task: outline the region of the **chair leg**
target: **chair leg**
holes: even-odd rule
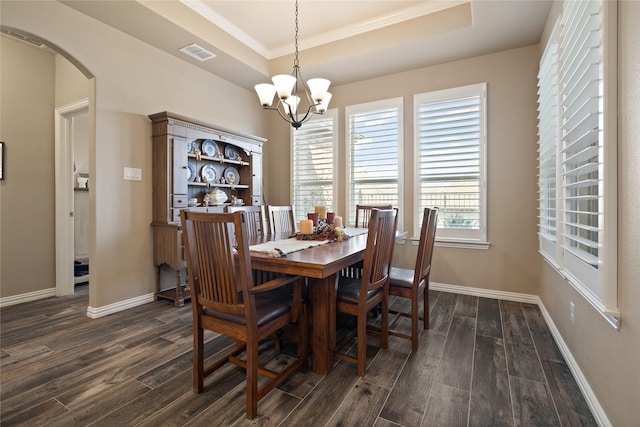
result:
[[[423,291],[423,318],[424,326],[423,324],[424,329],[428,329],[429,328],[430,316],[429,304],[428,289],[428,282]]]
[[[258,390],[258,375],[257,371],[258,355],[258,344],[253,339],[251,343],[247,343],[246,352],[246,390],[246,418],[252,420],[257,416]]]
[[[297,350],[298,356],[302,363],[300,370],[305,373],[308,369],[308,349],[309,345],[308,320],[308,308],[306,304],[303,304],[302,309],[303,313],[302,317],[298,319],[300,337],[299,337]]]
[[[357,363],[358,375],[363,377],[365,373],[366,355],[366,315],[362,315],[357,317],[357,336],[358,346]]]
[[[414,295],[416,297],[411,299],[411,339],[412,351],[418,351],[418,335],[419,313],[419,306],[418,295]]]
[[[204,362],[203,339],[203,329],[196,325],[194,325],[193,344],[193,391],[197,394],[201,393],[203,389],[204,377]]]
[[[381,317],[381,347],[384,349],[388,348],[389,324],[388,318],[389,314],[389,301],[388,296],[383,298],[381,305],[382,306]]]

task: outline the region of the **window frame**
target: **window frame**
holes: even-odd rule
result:
[[[471,96],[479,96],[480,117],[479,121],[480,131],[478,146],[479,164],[479,226],[478,230],[445,229],[438,227],[436,237],[436,246],[454,247],[476,249],[488,249],[490,245],[488,240],[487,183],[487,147],[488,143],[487,128],[487,82],[474,84],[417,94],[414,95],[414,178],[415,188],[414,197],[416,201],[414,209],[414,234],[419,232],[422,218],[420,201],[421,183],[421,152],[420,105],[431,102],[436,102]]]
[[[352,226],[355,215],[355,206],[356,202],[351,195],[352,181],[352,175],[351,170],[352,166],[351,151],[351,117],[355,114],[365,113],[380,110],[397,108],[397,115],[398,131],[397,138],[397,174],[398,204],[391,203],[402,212],[404,203],[404,172],[403,168],[404,136],[404,101],[403,97],[396,97],[381,100],[347,106],[345,108],[345,156],[346,162],[345,166],[346,170],[345,185],[345,204],[346,208],[344,221],[346,225]],[[398,219],[398,231],[403,230],[403,217],[401,214]],[[382,203],[387,204],[384,200]]]

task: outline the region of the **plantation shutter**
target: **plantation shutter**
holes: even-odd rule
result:
[[[538,76],[538,108],[539,134],[538,151],[539,173],[538,179],[539,187],[539,228],[540,250],[547,256],[554,260],[557,260],[557,218],[558,214],[557,205],[557,152],[559,132],[558,127],[558,47],[554,29],[554,34],[543,55]]]
[[[600,297],[600,279],[599,268],[601,261],[601,236],[604,222],[602,204],[603,154],[602,109],[603,97],[602,90],[603,70],[601,1],[591,1],[577,2],[564,2],[559,50],[560,60],[559,74],[561,103],[560,113],[561,127],[562,190],[564,195],[564,213],[563,217],[564,237],[562,245],[568,271]]]
[[[307,212],[314,212],[314,206],[327,206],[329,210],[334,210],[334,180],[335,176],[334,145],[334,129],[335,115],[328,112],[321,116],[315,117],[300,128],[292,131],[292,203],[295,209],[295,218],[306,218]]]
[[[401,99],[394,99],[348,113],[348,123],[349,155],[349,224],[355,224],[355,205],[387,205],[398,206],[399,196],[398,176],[399,172],[399,145],[401,132],[400,119]]]
[[[419,213],[426,207],[438,207],[438,237],[443,238],[478,240],[485,240],[484,183],[485,105],[486,84],[481,84],[423,94],[416,97],[416,120],[418,144]]]

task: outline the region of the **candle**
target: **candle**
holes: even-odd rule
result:
[[[313,234],[313,221],[311,220],[301,220],[299,225],[300,231],[300,233],[304,235]]]
[[[312,220],[314,226],[318,224],[319,216],[319,214],[317,213],[308,213],[307,215],[307,219]]]
[[[342,217],[340,216],[335,216],[334,219],[333,223],[335,227],[342,227]]]
[[[330,225],[331,224],[334,222],[335,218],[335,212],[327,212],[327,221]]]
[[[315,212],[319,214],[319,218],[322,219],[326,219],[327,208],[324,206],[315,206]]]

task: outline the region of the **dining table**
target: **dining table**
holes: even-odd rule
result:
[[[298,249],[307,245],[296,246],[289,235],[269,235],[250,238],[250,249],[252,268],[257,270],[303,276],[307,278],[311,320],[311,330],[310,343],[313,356],[312,371],[323,375],[329,373],[332,367],[336,328],[336,297],[338,274],[341,270],[363,260],[367,239],[367,229],[355,229],[345,228],[345,239],[341,241],[317,242],[310,240],[307,244],[315,246]]]

